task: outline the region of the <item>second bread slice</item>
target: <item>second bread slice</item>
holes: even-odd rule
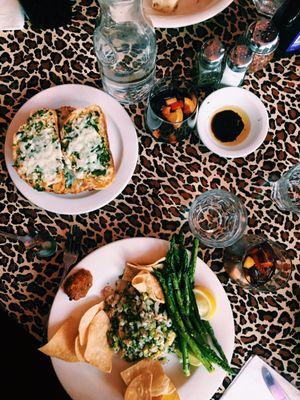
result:
[[[65,166],[65,170],[64,174],[65,180],[65,193],[78,193],[87,190],[99,190],[104,188],[111,184],[115,175],[115,170],[108,139],[106,123],[104,115],[100,107],[95,104],[86,108],[72,111],[62,127],[61,132],[61,144],[64,156]]]

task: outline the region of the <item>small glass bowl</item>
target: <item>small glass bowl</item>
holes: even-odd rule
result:
[[[154,85],[149,94],[148,106],[146,112],[146,127],[148,131],[156,140],[171,143],[176,143],[181,141],[190,136],[196,125],[198,109],[198,97],[192,84],[185,80],[174,80],[165,78],[160,80]],[[162,112],[163,100],[169,98],[189,98],[194,103],[195,107],[191,114],[183,118],[183,120],[178,122],[170,122],[162,117]]]
[[[230,246],[242,236],[247,226],[247,213],[243,204],[236,196],[229,192],[224,190],[210,190],[201,195],[193,202],[189,212],[189,225],[193,234],[198,237],[201,242],[207,246],[211,247],[222,248]]]
[[[287,283],[291,275],[292,269],[292,263],[286,251],[281,245],[262,236],[258,235],[244,235],[240,240],[224,250],[224,255],[223,259],[224,263],[224,268],[232,280],[242,287],[265,292],[274,292],[284,287]],[[260,247],[264,249],[265,253],[269,253],[269,260],[267,257],[261,260],[261,265],[264,270],[268,264],[266,261],[272,261],[272,267],[267,276],[265,273],[266,281],[253,280],[255,277],[254,271],[250,274],[247,268],[251,268],[251,264],[245,268],[246,259],[251,257],[251,251]],[[257,269],[254,265],[252,268]]]

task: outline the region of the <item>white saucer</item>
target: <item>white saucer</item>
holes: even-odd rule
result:
[[[233,158],[244,157],[253,152],[262,144],[268,132],[269,127],[267,111],[261,100],[250,91],[236,87],[227,87],[215,91],[206,98],[201,105],[199,110],[197,122],[197,129],[201,140],[206,147],[214,153],[225,158]],[[250,121],[250,131],[245,140],[238,144],[233,146],[226,146],[215,139],[211,127],[211,120],[217,111],[228,106],[229,109],[230,106],[239,108],[247,115]]]

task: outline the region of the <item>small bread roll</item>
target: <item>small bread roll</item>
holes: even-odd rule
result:
[[[163,12],[168,13],[172,12],[177,8],[179,1],[180,0],[152,0],[152,5],[153,9]]]

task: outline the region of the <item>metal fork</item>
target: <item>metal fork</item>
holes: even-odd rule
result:
[[[65,245],[65,249],[63,257],[63,262],[64,268],[60,282],[62,283],[64,279],[68,273],[71,269],[71,268],[76,262],[78,258],[80,250],[82,237],[82,231],[77,226],[73,226],[67,234]]]

